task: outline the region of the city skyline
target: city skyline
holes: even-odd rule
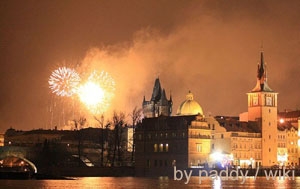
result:
[[[52,71],[62,66],[74,67],[83,74],[94,69],[107,72],[115,79],[116,85],[115,96],[111,105],[112,110],[131,112],[135,106],[141,109],[143,97],[149,100],[155,79],[159,77],[168,97],[172,94],[173,104],[173,116],[190,89],[194,97],[204,110],[204,114],[236,116],[240,113],[247,111],[247,93],[255,86],[257,66],[260,60],[260,51],[263,50],[268,72],[268,83],[272,89],[278,93],[278,108],[281,112],[285,109],[295,110],[300,107],[299,99],[300,77],[297,72],[299,67],[299,29],[300,3],[296,1],[283,2],[279,1],[232,1],[228,2],[216,1],[131,1],[126,2],[116,1],[72,1],[68,2],[52,1],[35,2],[1,1],[1,23],[0,30],[1,54],[0,59],[2,67],[0,79],[1,89],[0,109],[1,133],[10,127],[24,130],[46,128],[49,120],[49,106],[53,103],[59,104],[61,100],[51,101],[54,97],[47,83]]]

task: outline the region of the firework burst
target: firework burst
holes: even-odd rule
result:
[[[114,80],[108,73],[103,71],[99,73],[97,71],[93,71],[91,75],[88,78],[86,82],[79,87],[78,92],[79,97],[82,103],[84,103],[91,113],[96,114],[102,113],[106,111],[108,111],[107,110],[114,95],[115,88],[115,84]]]
[[[73,69],[65,67],[61,67],[53,71],[49,79],[48,84],[49,82],[49,87],[52,91],[54,93],[59,96],[71,96],[78,91],[77,90],[77,89],[81,79],[80,78],[79,74]]]

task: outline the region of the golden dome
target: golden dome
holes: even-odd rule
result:
[[[196,115],[198,114],[203,115],[203,111],[201,107],[198,102],[197,102],[193,99],[193,95],[189,90],[189,92],[186,96],[186,100],[183,102],[182,102],[177,111],[177,115]]]

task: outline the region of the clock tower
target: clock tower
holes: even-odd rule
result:
[[[261,150],[262,152],[261,156],[262,158],[262,166],[271,166],[277,163],[277,106],[277,93],[272,90],[268,85],[267,80],[267,68],[265,62],[264,64],[264,59],[263,52],[261,52],[261,59],[257,69],[257,82],[255,87],[250,91],[252,92],[247,93],[248,97],[248,121],[257,121],[261,128],[262,140]]]

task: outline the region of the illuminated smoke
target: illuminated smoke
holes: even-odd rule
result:
[[[80,99],[80,100],[87,108],[92,114],[97,114],[104,113],[109,107],[112,99],[114,95],[115,87],[115,82],[113,78],[106,72],[102,71],[101,73],[97,73],[97,71],[93,71],[91,75],[88,77],[87,81],[80,86],[78,91],[78,95]]]

